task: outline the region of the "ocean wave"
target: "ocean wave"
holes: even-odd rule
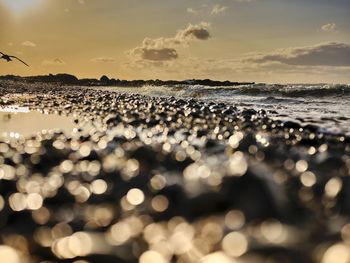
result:
[[[250,85],[245,85],[226,87],[220,86],[214,87],[210,86],[192,85],[182,85],[162,87],[148,87],[147,90],[152,93],[159,89],[159,92],[165,94],[192,97],[200,97],[214,95],[223,95],[227,96],[238,95],[261,96],[265,95],[272,96],[299,97],[306,97],[310,96],[315,97],[340,96],[350,96],[350,84],[316,85],[307,85],[303,84],[297,85],[265,84],[248,84]]]
[[[106,89],[118,90],[124,92],[139,93],[154,96],[172,96],[181,97],[202,98],[231,97],[237,95],[274,97],[302,97],[304,98],[311,97],[315,98],[345,96],[350,96],[350,84],[321,84],[317,85],[303,84],[293,84],[289,85],[275,84],[246,84],[248,85],[226,86],[214,86],[192,85],[153,86],[148,85],[140,87],[113,87],[115,88],[106,87]]]
[[[242,94],[251,95],[264,95],[268,94],[273,95],[277,95],[291,97],[300,97],[311,96],[315,97],[338,96],[350,96],[350,84],[345,84],[323,85],[283,85],[261,84],[257,84],[255,85],[247,85],[236,87],[239,91],[238,93]]]
[[[284,98],[278,97],[270,96],[259,100],[259,102],[264,103],[272,104],[283,103],[304,103],[302,104],[311,103],[308,101],[306,101],[302,99],[288,98]]]

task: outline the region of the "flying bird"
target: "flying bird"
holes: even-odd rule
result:
[[[5,54],[1,52],[0,51],[1,57],[0,55],[0,59],[3,59],[7,61],[8,62],[13,61],[13,59],[16,59],[25,65],[29,67],[29,65],[19,58],[15,56]]]

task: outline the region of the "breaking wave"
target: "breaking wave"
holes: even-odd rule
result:
[[[254,85],[246,85],[237,87],[238,93],[246,95],[266,95],[268,94],[273,95],[277,95],[291,97],[304,97],[311,96],[315,97],[338,96],[350,96],[350,84],[318,85],[282,85],[260,84],[256,84]]]
[[[231,95],[243,95],[256,96],[263,95],[274,96],[297,97],[306,97],[310,96],[315,97],[340,96],[350,96],[350,84],[319,85],[307,85],[303,84],[299,85],[290,85],[268,84],[255,84],[251,85],[246,85],[227,87],[220,87],[222,86],[213,87],[196,85],[164,87],[153,87],[148,91],[162,89],[162,92],[169,93],[169,95],[176,92],[177,96],[181,94],[185,96],[197,97],[222,94]]]
[[[167,96],[188,97],[195,98],[225,96],[243,95],[252,96],[263,96],[294,97],[301,97],[305,98],[310,97],[315,98],[343,96],[350,96],[350,84],[321,84],[317,85],[301,84],[297,85],[293,84],[292,85],[270,84],[247,84],[249,85],[227,86],[216,86],[190,85],[159,86],[128,87],[130,88],[122,87],[114,87],[116,88],[105,87],[108,89],[131,93],[139,93],[154,96]]]

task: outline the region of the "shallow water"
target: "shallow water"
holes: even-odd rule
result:
[[[38,111],[32,111],[26,107],[8,106],[10,107],[0,108],[0,137],[18,138],[23,136],[26,137],[45,130],[49,131],[53,130],[68,133],[72,132],[74,128],[77,128],[77,124],[74,123],[74,118],[72,117],[53,114],[45,114]]]

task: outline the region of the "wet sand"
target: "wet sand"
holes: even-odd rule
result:
[[[284,122],[273,119],[264,110],[242,109],[222,103],[218,104],[191,99],[161,98],[94,90],[80,87],[64,87],[41,84],[28,84],[17,82],[0,82],[0,107],[17,106],[73,118],[76,125],[83,124],[70,134],[50,130],[24,138],[0,138],[0,257],[11,257],[12,262],[78,262],[155,262],[258,262],[349,262],[343,259],[350,259],[350,138],[343,135],[326,134],[313,125],[302,125],[292,121]]]

